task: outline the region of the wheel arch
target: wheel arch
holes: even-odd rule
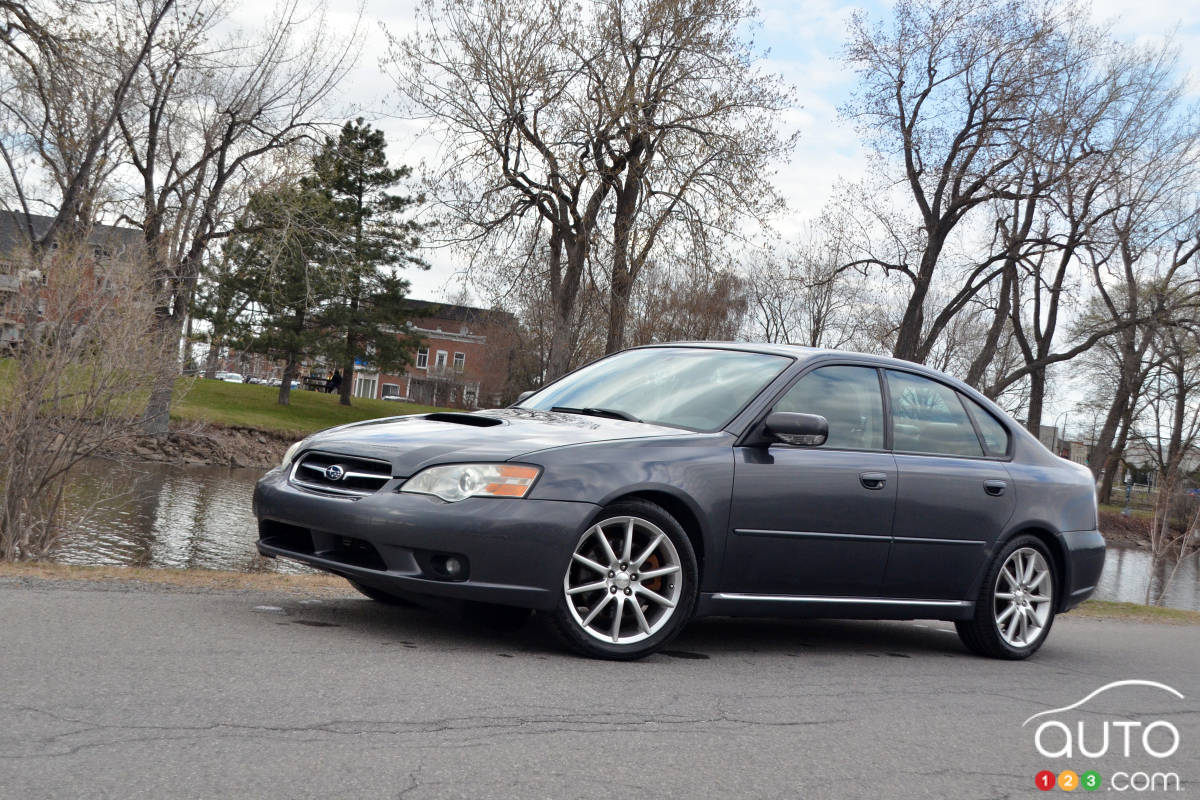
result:
[[[1004,547],[1013,539],[1022,535],[1029,535],[1035,537],[1044,544],[1051,555],[1057,588],[1057,596],[1054,603],[1054,613],[1060,613],[1063,609],[1069,594],[1069,578],[1068,569],[1069,563],[1066,549],[1059,537],[1050,526],[1043,523],[1027,523],[1014,529],[1001,541],[998,550]]]
[[[618,494],[605,500],[599,513],[603,513],[603,509],[616,503],[627,500],[643,500],[657,505],[669,514],[680,524],[688,538],[696,555],[697,567],[699,573],[697,583],[702,585],[706,572],[706,549],[704,541],[704,530],[697,512],[688,501],[674,493],[660,489],[643,488]]]

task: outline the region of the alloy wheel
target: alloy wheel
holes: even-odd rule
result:
[[[665,627],[676,611],[682,592],[682,562],[678,551],[668,535],[652,522],[638,516],[613,516],[594,524],[579,539],[563,582],[563,589],[571,616],[580,629],[595,639],[609,644],[628,645],[647,639]]]
[[[1007,644],[1016,648],[1024,648],[1037,641],[1051,619],[1053,583],[1047,558],[1031,547],[1022,547],[1009,555],[999,573],[994,590],[993,614],[998,632]]]

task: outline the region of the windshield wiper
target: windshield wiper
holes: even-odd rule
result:
[[[551,408],[551,411],[558,412],[580,414],[634,422],[643,422],[639,418],[627,412],[613,409],[591,407],[577,408],[556,406]]]

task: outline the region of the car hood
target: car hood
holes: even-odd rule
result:
[[[446,412],[377,419],[333,428],[310,437],[304,449],[391,461],[395,477],[408,477],[428,466],[440,463],[485,462],[505,461],[536,451],[568,445],[687,434],[677,428],[564,413],[508,408],[471,413]]]

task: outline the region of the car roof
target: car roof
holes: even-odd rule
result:
[[[801,360],[808,360],[819,357],[843,357],[866,361],[884,366],[892,366],[944,377],[951,377],[923,365],[892,357],[858,352],[783,343],[735,342],[723,341],[678,341],[650,344],[635,349],[662,347],[685,347],[745,351],[784,356]]]

